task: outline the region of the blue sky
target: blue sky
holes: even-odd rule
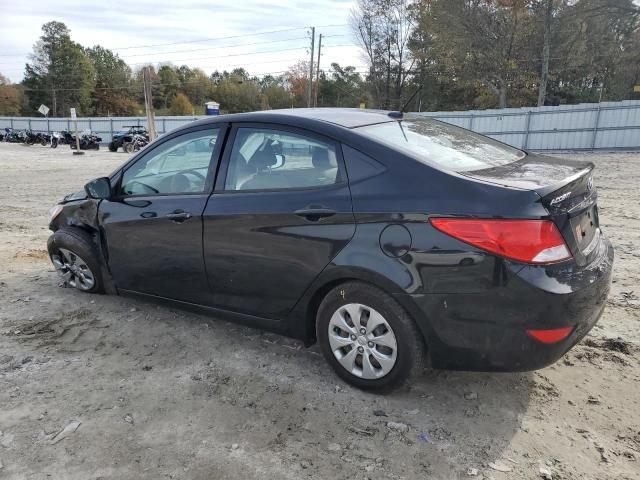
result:
[[[116,52],[135,69],[146,63],[168,62],[199,67],[208,72],[243,67],[253,74],[280,73],[298,61],[309,57],[309,26],[317,26],[317,33],[324,34],[321,68],[328,68],[333,61],[344,65],[354,65],[363,72],[364,61],[348,26],[349,14],[354,2],[350,0],[295,1],[287,0],[251,0],[221,1],[187,0],[174,1],[158,0],[103,1],[92,5],[93,1],[63,0],[52,1],[38,0],[0,0],[0,73],[18,83],[22,78],[25,64],[34,44],[41,34],[41,25],[50,20],[63,21],[70,29],[74,40],[85,46],[99,44]]]

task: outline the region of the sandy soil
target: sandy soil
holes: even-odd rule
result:
[[[298,342],[204,316],[126,298],[83,294],[60,286],[45,252],[47,210],[67,192],[78,190],[86,180],[108,173],[127,157],[122,153],[90,152],[78,159],[67,149],[0,144],[0,479],[212,479],[235,478],[439,479],[474,478],[508,479],[541,478],[548,473],[555,479],[640,479],[640,199],[640,154],[601,154],[569,155],[596,161],[601,224],[616,246],[615,279],[606,312],[592,334],[557,364],[536,373],[489,374],[430,371],[410,387],[387,396],[363,393],[347,386],[334,375],[315,348],[306,349]],[[406,425],[390,429],[388,421]]]

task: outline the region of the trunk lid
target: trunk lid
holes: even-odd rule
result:
[[[590,262],[597,253],[600,239],[597,204],[597,193],[593,183],[593,162],[578,162],[530,154],[522,159],[502,166],[461,173],[466,176],[506,187],[534,191],[541,197],[541,202],[549,212],[549,218],[555,222],[578,264],[584,265]]]

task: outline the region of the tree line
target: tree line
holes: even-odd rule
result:
[[[144,114],[143,69],[134,70],[114,52],[101,46],[86,48],[72,40],[70,31],[64,23],[54,21],[42,25],[42,35],[34,47],[30,62],[26,64],[24,79],[20,84],[9,84],[8,80],[0,75],[0,115],[34,115],[42,103],[50,108],[49,116],[68,116],[70,107],[75,107],[80,116],[123,116]],[[153,104],[157,115],[184,115],[203,114],[205,101],[216,100],[221,104],[221,110],[228,113],[307,106],[308,62],[300,61],[280,75],[253,76],[244,68],[206,74],[203,70],[185,65],[162,64],[148,67],[151,78]],[[353,66],[343,67],[334,62],[329,70],[321,71],[318,86],[318,106],[356,107],[368,99],[363,79]]]
[[[358,0],[351,16],[352,29],[369,62],[368,86],[375,103],[382,108],[398,108],[420,87],[420,91],[411,107],[426,110],[452,110],[533,106],[639,98],[640,78],[640,8],[630,0]]]
[[[640,9],[633,0],[354,0],[350,21],[352,32],[367,65],[366,71],[334,63],[327,69],[322,69],[317,80],[317,105],[321,107],[357,107],[363,104],[371,108],[398,109],[411,100],[407,108],[414,110],[454,110],[547,105],[640,98]],[[44,24],[20,84],[11,84],[0,74],[0,115],[34,115],[41,103],[50,107],[52,116],[66,116],[73,105],[81,115],[111,116],[142,115],[144,102],[142,70],[134,70],[114,52],[100,46],[84,47],[74,41],[66,25],[55,21]],[[203,114],[206,100],[218,100],[224,113],[306,106],[310,71],[308,61],[299,61],[282,74],[255,76],[243,68],[207,74],[200,69],[184,65],[162,64],[150,66],[153,100],[157,114],[180,115]]]

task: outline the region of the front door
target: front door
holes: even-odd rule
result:
[[[356,231],[348,185],[339,147],[335,142],[308,132],[274,125],[239,125],[232,129],[215,189],[203,213],[205,262],[212,294],[211,306],[275,320],[284,318],[316,277],[348,242]]]
[[[222,137],[221,128],[208,126],[172,135],[143,153],[121,173],[113,200],[101,202],[99,209],[100,222],[105,232],[109,267],[119,289],[145,293],[188,302],[201,303],[208,292],[202,253],[202,214],[212,188]]]

